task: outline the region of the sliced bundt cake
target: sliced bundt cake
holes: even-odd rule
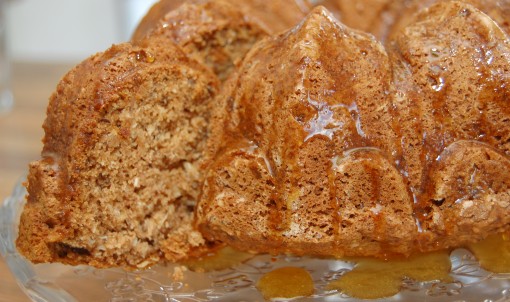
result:
[[[21,252],[34,262],[50,262],[57,261],[74,264],[85,263],[100,267],[115,266],[142,267],[164,259],[175,261],[186,258],[207,249],[209,244],[193,226],[193,212],[200,190],[202,175],[200,167],[209,130],[209,119],[214,106],[214,97],[219,88],[219,78],[226,78],[236,62],[265,32],[247,20],[244,15],[226,2],[202,1],[202,4],[185,4],[165,16],[142,36],[132,42],[116,46],[83,62],[66,75],[51,98],[44,127],[46,132],[41,160],[31,164],[28,179],[28,201],[21,219],[20,233],[17,243]]]
[[[115,46],[82,62],[62,79],[48,106],[42,159],[30,165],[27,203],[21,217],[17,248],[33,262],[58,262],[104,266],[144,267],[162,260],[179,261],[207,251],[218,242],[254,252],[287,253],[302,255],[384,257],[458,247],[510,229],[510,113],[509,98],[510,44],[507,32],[506,1],[395,1],[377,0],[352,3],[341,0],[321,1],[343,19],[386,40],[384,46],[373,35],[344,26],[318,2],[296,1],[242,1],[238,6],[223,0],[172,2],[161,0],[141,23],[131,42]],[[399,14],[436,3],[410,18]],[[355,22],[359,14],[378,17],[367,23]],[[292,2],[281,18],[273,20],[283,9],[276,7]],[[311,13],[295,27],[296,22],[311,9]]]

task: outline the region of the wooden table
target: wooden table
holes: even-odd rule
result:
[[[38,158],[42,147],[41,140],[43,136],[42,124],[44,120],[48,98],[55,88],[58,81],[74,64],[56,64],[14,63],[12,69],[12,85],[15,101],[14,106],[8,114],[0,114],[0,203],[8,196],[19,179],[25,172],[29,162]],[[26,302],[30,301],[19,288],[4,262],[0,256],[0,302]]]

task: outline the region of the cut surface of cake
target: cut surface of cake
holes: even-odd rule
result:
[[[44,127],[46,135],[41,160],[31,164],[28,179],[28,199],[21,218],[19,236],[17,240],[18,249],[34,262],[48,262],[59,261],[72,264],[86,263],[96,266],[144,266],[166,258],[175,260],[187,256],[191,247],[203,246],[205,242],[200,233],[192,229],[193,214],[188,207],[196,200],[199,183],[197,162],[200,158],[207,133],[207,114],[211,109],[211,98],[218,88],[217,78],[206,68],[188,57],[176,46],[169,44],[161,45],[157,38],[140,42],[139,46],[120,44],[88,59],[69,72],[63,79],[51,98]]]
[[[30,164],[27,202],[22,214],[17,242],[18,250],[33,262],[59,262],[107,267],[116,266],[143,268],[161,261],[181,261],[209,251],[215,246],[226,244],[241,250],[260,253],[324,256],[370,256],[383,258],[458,247],[510,229],[510,51],[506,1],[408,1],[364,0],[356,3],[340,0],[308,1],[274,1],[244,0],[235,5],[223,0],[159,1],[138,26],[131,41],[90,57],[65,75],[49,101],[42,159]],[[357,30],[338,22],[338,17]]]

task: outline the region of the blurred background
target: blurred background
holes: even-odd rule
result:
[[[105,50],[113,44],[128,40],[137,23],[156,0],[0,0],[0,206],[8,197],[16,184],[22,181],[27,171],[29,162],[36,160],[40,157],[44,133],[42,127],[49,98],[61,77],[75,65],[94,53]],[[0,302],[25,302],[29,301],[17,285],[2,257],[0,257]],[[2,96],[13,96],[8,101]]]
[[[6,14],[7,40],[8,50],[13,61],[68,62],[75,62],[80,61],[94,53],[106,49],[113,43],[117,43],[128,40],[134,28],[139,20],[156,0],[0,0],[7,1]]]

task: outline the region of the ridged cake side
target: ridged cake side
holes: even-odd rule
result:
[[[391,127],[392,73],[389,59],[383,47],[369,35],[351,30],[340,24],[324,8],[317,8],[298,26],[285,34],[263,40],[254,46],[239,69],[238,77],[231,80],[222,92],[224,111],[218,113],[217,130],[212,132],[211,139],[220,142],[215,147],[217,152],[206,178],[197,216],[200,228],[208,238],[223,241],[238,248],[262,252],[320,255],[351,255],[408,254],[417,231],[412,215],[412,197],[404,179],[392,162],[392,152],[396,147],[396,135]]]
[[[429,231],[424,234],[423,250],[430,246],[451,247],[482,239],[489,234],[508,229],[510,204],[510,173],[508,169],[510,150],[510,106],[507,99],[510,94],[510,80],[507,75],[510,70],[510,41],[504,31],[488,16],[470,4],[456,1],[445,2],[441,1],[418,14],[413,22],[396,35],[389,49],[395,73],[396,101],[395,129],[400,136],[402,157],[398,167],[407,174],[409,185],[416,199],[415,213],[423,229]]]
[[[256,44],[241,66],[237,77],[228,83],[222,93],[224,109],[216,114],[219,126],[214,132],[216,156],[211,162],[197,212],[198,225],[207,238],[222,241],[241,249],[263,252],[335,256],[368,256],[385,257],[461,246],[484,238],[488,235],[510,229],[510,122],[509,90],[510,50],[508,37],[492,19],[470,4],[453,1],[438,3],[423,11],[389,43],[388,52],[370,37],[340,25],[325,9],[317,8],[297,27],[284,34]]]

